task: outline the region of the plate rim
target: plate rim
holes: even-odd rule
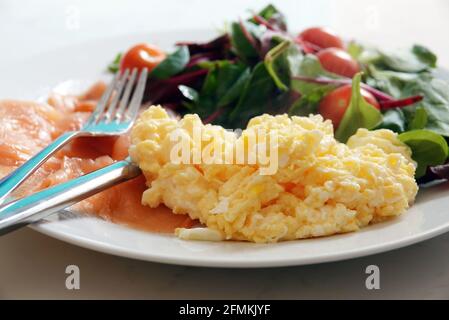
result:
[[[319,256],[308,258],[296,258],[272,260],[242,261],[235,262],[223,259],[222,258],[211,260],[200,258],[178,258],[172,255],[145,253],[137,251],[124,250],[123,248],[114,246],[110,244],[52,229],[47,227],[42,223],[33,224],[28,227],[38,232],[56,239],[87,249],[116,256],[144,261],[181,266],[224,268],[237,268],[241,269],[282,267],[311,265],[349,260],[373,255],[386,252],[392,251],[425,241],[443,234],[449,231],[449,220],[448,223],[418,236],[410,236],[397,241],[390,242],[379,245],[373,245],[360,250],[355,249],[326,255],[325,257]],[[292,240],[299,242],[304,240]],[[339,235],[350,235],[351,233]],[[118,225],[124,228],[129,227]],[[139,232],[145,231],[135,230]]]

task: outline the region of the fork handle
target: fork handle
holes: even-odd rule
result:
[[[49,215],[74,204],[90,196],[119,183],[129,180],[138,176],[141,172],[137,166],[126,160],[113,164],[80,177],[68,181],[47,189],[41,191],[27,197],[10,202],[0,207],[0,235],[2,235],[26,225],[37,221]]]
[[[0,180],[0,205],[5,202],[9,194],[11,194],[18,187],[47,160],[56,152],[62,148],[65,145],[72,139],[81,133],[77,131],[71,131],[62,134],[49,145],[31,158],[22,165],[5,177]]]

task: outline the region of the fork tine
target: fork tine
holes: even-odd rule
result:
[[[96,120],[99,122],[104,120],[107,124],[111,119],[114,114],[115,110],[116,111],[119,100],[125,86],[129,73],[129,69],[126,69],[122,74],[117,84],[116,93],[112,98],[111,102],[110,102],[108,107],[102,117],[101,116]]]
[[[117,110],[115,116],[115,120],[116,122],[120,121],[123,117],[123,114],[126,107],[128,103],[131,92],[134,85],[135,79],[137,75],[137,68],[134,68],[131,74],[124,93],[120,102],[119,108]]]
[[[109,99],[112,94],[117,82],[120,75],[121,74],[116,74],[113,79],[112,81],[103,94],[95,109],[92,113],[91,115],[86,122],[84,127],[86,127],[94,123],[95,123],[96,119],[104,110]]]
[[[139,79],[128,109],[126,113],[126,115],[130,120],[134,120],[136,117],[138,113],[141,103],[145,89],[145,85],[147,80],[148,74],[148,69],[144,68],[141,72]]]

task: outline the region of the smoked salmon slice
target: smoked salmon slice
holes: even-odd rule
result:
[[[105,89],[104,83],[98,83],[81,96],[63,96],[55,94],[50,96],[47,103],[40,103],[27,101],[5,100],[0,100],[0,177],[4,176],[22,164],[65,131],[78,129],[87,118]],[[187,228],[192,226],[196,223],[185,215],[177,215],[164,206],[154,209],[141,205],[141,196],[146,187],[144,177],[138,177],[132,180],[104,191],[85,200],[75,205],[73,209],[97,215],[105,219],[132,227],[154,232],[173,233],[176,228]],[[117,160],[122,160],[128,156],[129,137],[125,135],[117,138],[113,137],[97,138],[79,138],[58,153],[46,163],[34,174],[15,192],[15,196],[24,196],[31,193],[60,183],[106,166]]]

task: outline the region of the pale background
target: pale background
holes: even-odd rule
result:
[[[449,299],[449,234],[406,248],[379,255],[343,262],[301,267],[249,270],[211,269],[173,266],[129,260],[82,249],[39,234],[29,229],[25,229],[0,238],[0,298],[249,298],[291,298],[408,298]],[[143,33],[147,31],[212,28],[220,29],[225,21],[243,15],[248,8],[258,9],[269,1],[230,0],[222,1],[191,0],[101,1],[84,0],[60,1],[0,0],[0,63],[9,64],[50,49],[99,38],[132,33]],[[427,45],[437,53],[441,66],[449,67],[449,42],[446,35],[449,30],[449,1],[441,0],[364,0],[315,0],[309,1],[282,0],[273,2],[286,13],[292,30],[299,30],[308,25],[328,25],[347,38],[357,38],[384,46],[406,46],[416,42]],[[65,287],[65,267],[70,264],[77,264],[81,270],[81,290],[69,292]],[[365,288],[365,268],[371,264],[379,265],[381,272],[381,290],[369,291]]]

